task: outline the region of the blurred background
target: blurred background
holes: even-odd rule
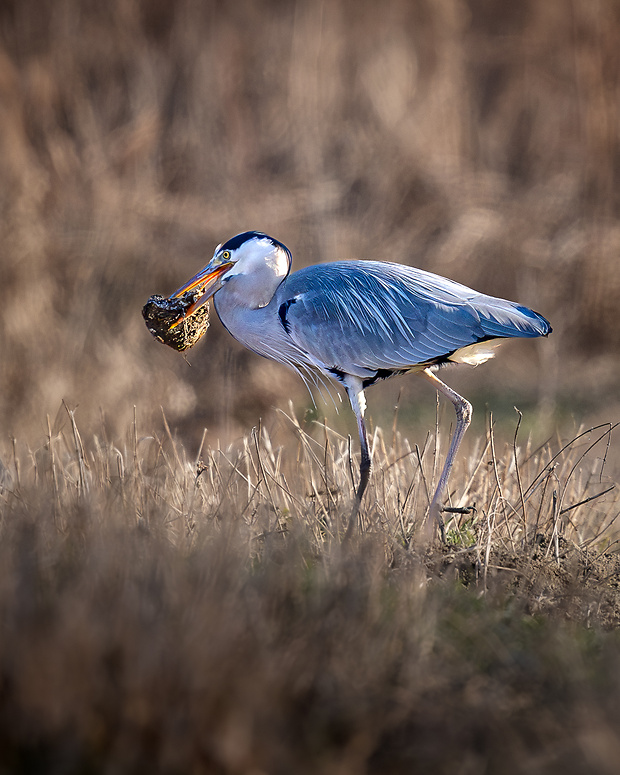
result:
[[[170,294],[209,259],[216,245],[242,230],[255,229],[270,233],[291,248],[296,266],[344,258],[386,259],[426,268],[486,292],[522,302],[549,317],[555,331],[547,341],[507,343],[489,365],[446,373],[449,383],[473,400],[480,429],[487,410],[514,426],[514,404],[527,411],[529,426],[547,433],[556,426],[617,419],[619,404],[620,188],[620,2],[612,0],[518,0],[509,4],[486,0],[296,0],[243,0],[233,3],[211,0],[3,0],[0,6],[0,217],[1,305],[0,425],[3,448],[13,436],[30,445],[45,440],[47,414],[53,426],[67,420],[60,401],[75,409],[81,426],[120,433],[137,413],[142,429],[160,428],[162,407],[173,430],[193,450],[207,426],[211,443],[228,442],[293,401],[301,415],[313,405],[298,377],[238,346],[214,318],[206,338],[184,358],[153,340],[144,326],[140,308],[152,293]],[[369,391],[370,414],[375,423],[390,422],[394,405],[400,399],[400,423],[425,431],[434,420],[435,400],[424,381],[405,377]],[[345,411],[335,422],[355,435],[354,421]],[[317,401],[318,417],[334,408]]]

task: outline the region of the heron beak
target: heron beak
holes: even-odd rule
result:
[[[196,291],[196,295],[201,294],[185,311],[184,315],[171,325],[171,329],[180,324],[183,319],[189,316],[205,304],[218,289],[217,281],[219,277],[227,271],[233,264],[232,262],[224,262],[216,264],[212,261],[193,277],[170,296],[170,298],[177,298],[189,291]]]

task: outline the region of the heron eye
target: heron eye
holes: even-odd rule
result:
[[[221,253],[221,258],[225,260],[229,260],[231,256],[231,252],[228,250],[226,250]]]

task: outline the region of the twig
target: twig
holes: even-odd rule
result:
[[[256,451],[259,470],[260,470],[261,478],[265,485],[266,490],[274,512],[277,513],[277,508],[270,488],[267,479],[264,466],[262,459],[259,441],[259,437],[261,429],[260,422],[259,420],[259,428],[253,427],[252,430],[252,435]]]
[[[84,458],[84,449],[74,416],[74,411],[69,409],[64,399],[61,401],[70,419],[78,467],[79,482],[78,491],[81,495],[85,491],[86,487],[85,467]]]
[[[559,514],[562,515],[566,513],[598,498],[606,494],[615,489],[615,484],[612,484],[611,486],[601,492],[584,499],[575,504],[560,510]]]
[[[521,411],[515,406],[514,408],[519,417],[515,430],[513,442],[513,447],[516,475],[520,498],[522,507],[523,519],[524,540],[527,541],[527,517],[523,489],[521,479],[517,450],[517,439],[518,433],[523,416]]]
[[[559,458],[566,450],[582,437],[604,427],[609,428],[586,452],[588,451],[606,435],[610,435],[613,430],[620,425],[620,422],[612,424],[608,423],[603,423],[585,430],[563,445],[557,453],[551,457],[549,461],[543,469],[533,480],[525,492],[525,496],[528,496],[538,481],[549,468],[553,462]]]
[[[504,497],[498,471],[493,428],[493,416],[491,412],[489,415],[489,437],[492,459],[493,469],[498,495],[502,510],[504,521],[510,540],[512,549],[514,550],[514,538],[506,510],[506,501]],[[489,502],[490,504],[492,500],[492,494]]]

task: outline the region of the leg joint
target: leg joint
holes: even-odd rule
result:
[[[469,425],[471,421],[473,413],[473,408],[471,403],[465,399],[462,399],[462,403],[455,404],[457,417],[464,423],[467,425]]]

